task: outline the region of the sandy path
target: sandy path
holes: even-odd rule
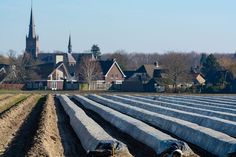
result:
[[[0,116],[0,154],[2,154],[6,149],[8,145],[11,141],[16,135],[16,133],[21,126],[22,125],[34,106],[35,106],[35,102],[38,100],[39,96],[40,95],[33,95],[18,105],[12,108]]]
[[[58,119],[56,113],[55,105],[54,100],[52,95],[51,94],[47,96],[47,100],[43,108],[43,110],[41,114],[41,118],[39,123],[39,127],[37,131],[36,135],[34,138],[33,146],[28,153],[27,156],[40,156],[59,157],[64,156],[63,153],[63,149],[59,132],[57,124]]]

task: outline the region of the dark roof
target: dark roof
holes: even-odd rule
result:
[[[167,70],[163,69],[154,69],[153,74],[153,78],[163,78],[167,77],[167,73],[166,75]]]
[[[78,64],[83,56],[84,57],[94,58],[92,53],[91,52],[89,53],[72,53],[72,55],[77,62]]]
[[[104,61],[100,60],[99,62],[101,69],[103,73],[103,75],[106,75],[109,70],[113,64],[114,63],[113,60],[106,60]]]
[[[43,61],[45,60],[43,59],[47,59],[44,61],[48,62],[46,61],[50,59],[47,58],[53,59],[49,57],[52,57],[56,55],[62,55],[66,58],[67,57],[68,62],[72,62],[72,63],[80,60],[82,56],[83,57],[91,57],[92,59],[93,55],[92,53],[72,53],[72,54],[64,52],[57,51],[53,53],[40,53],[38,54],[38,58]]]
[[[0,64],[0,69],[4,67],[7,68],[10,66],[6,64]]]
[[[126,77],[126,79],[130,78],[136,71],[124,71],[124,73]]]
[[[147,73],[150,78],[154,77],[153,76],[154,69],[156,68],[155,65],[151,64],[145,64],[143,65],[135,71],[137,72],[135,73]]]
[[[78,66],[66,64],[64,64],[66,67],[70,75],[73,76],[75,75],[78,68]]]
[[[30,72],[31,77],[27,79],[34,80],[47,80],[49,75],[56,69],[64,63],[62,62],[60,62],[55,65],[54,63],[53,63],[37,64],[39,65],[29,66],[25,68]],[[67,68],[65,65],[66,70],[67,72]]]
[[[7,71],[9,67],[9,65],[5,64],[0,64],[0,80],[1,81],[6,77],[8,72]],[[3,70],[1,70],[2,69],[3,67]]]
[[[154,74],[156,70],[157,74],[158,72],[162,72],[165,71],[162,67],[158,66],[156,66],[153,64],[145,64],[141,66],[134,72],[137,73],[145,73],[151,78],[156,74]]]
[[[44,63],[46,64],[42,64],[31,66],[26,67],[27,70],[33,74],[38,75],[33,78],[29,78],[29,79],[36,80],[47,80],[49,74],[53,71],[56,66],[58,66],[58,63],[55,67],[54,64],[55,63]]]

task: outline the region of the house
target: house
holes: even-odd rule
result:
[[[153,64],[145,64],[139,67],[132,76],[131,78],[138,77],[139,77],[143,84],[145,84],[149,82],[153,77],[154,71],[157,68],[159,68],[158,63],[156,62]]]
[[[165,73],[166,71],[166,70],[159,66],[158,62],[153,63],[155,64],[145,64],[139,67],[137,70],[133,71],[128,71],[124,72],[127,73],[129,77],[125,80],[122,86],[122,90],[124,91],[133,92],[140,92],[149,91],[154,92],[158,87],[156,86],[162,86],[163,83],[166,77]],[[159,80],[162,79],[162,81]],[[163,88],[163,87],[161,88],[162,90]]]
[[[119,65],[115,59],[111,60],[99,60],[97,61],[99,66],[100,66],[100,75],[97,79],[93,81],[92,89],[97,90],[108,90],[106,89],[115,90],[120,90],[121,88],[121,86],[126,76],[125,75]]]
[[[150,80],[149,81],[145,86],[145,91],[150,92],[164,92],[166,91],[166,87],[170,88],[169,87],[170,83],[171,85],[171,80],[169,79],[167,73],[166,75],[167,70],[160,67],[156,67],[158,68],[154,69],[153,74],[153,78]]]
[[[74,80],[73,77],[71,77],[67,69],[67,68],[63,62],[60,62],[55,65],[52,63],[43,64],[27,67],[27,69],[30,73],[30,80],[26,82],[26,89],[34,90],[39,89],[59,90],[63,90],[66,89],[68,83],[71,84],[76,84],[77,80]],[[70,88],[74,88],[72,87],[70,86]]]

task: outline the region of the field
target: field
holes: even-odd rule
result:
[[[121,94],[117,93],[113,94],[107,93],[99,94],[85,94],[81,95],[72,93],[66,94],[44,94],[39,92],[34,94],[26,93],[19,94],[13,93],[6,94],[4,93],[0,94],[0,156],[76,156],[80,157],[91,156],[108,156],[125,157],[134,156],[138,157],[171,156],[221,156],[236,156],[236,97],[232,95],[175,95]]]

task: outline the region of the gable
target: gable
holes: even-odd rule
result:
[[[66,67],[64,64],[65,63],[58,63],[58,64],[54,70],[48,75],[48,78],[53,79],[58,79],[56,80],[60,79],[63,79],[70,78],[70,76]]]
[[[147,74],[151,79],[153,77],[153,73],[155,68],[156,68],[154,65],[150,64],[147,64],[143,65],[139,68],[137,69],[135,73],[144,73]]]
[[[107,76],[112,69],[115,68],[120,72],[123,77],[126,77],[122,70],[116,61],[115,60],[107,72],[105,76],[106,78]]]

